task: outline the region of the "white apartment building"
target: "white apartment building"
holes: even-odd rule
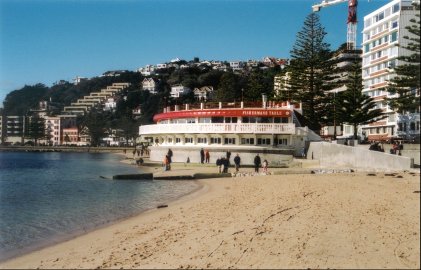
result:
[[[412,0],[394,0],[364,17],[363,41],[362,46],[363,51],[362,60],[363,93],[372,97],[376,102],[376,108],[382,109],[387,116],[386,118],[368,125],[362,126],[363,131],[369,140],[375,140],[384,141],[392,138],[401,136],[403,132],[408,132],[419,135],[419,110],[417,114],[400,115],[390,109],[386,103],[385,98],[393,97],[387,91],[388,81],[394,77],[393,68],[400,64],[397,58],[408,53],[408,51],[401,47],[409,42],[402,37],[409,35],[405,27],[411,25],[410,21],[419,11],[414,10],[412,4]]]
[[[89,80],[88,79],[88,78],[77,76],[73,80],[74,85],[77,85],[83,81]]]
[[[243,67],[244,63],[240,61],[231,61],[229,62],[230,68],[234,71],[239,71],[243,69]]]
[[[53,117],[47,116],[43,119],[45,119],[45,132],[47,136],[46,141],[46,143],[56,146],[61,144],[61,138],[62,136],[60,126],[60,117]]]
[[[191,90],[191,89],[182,85],[176,85],[171,87],[171,91],[170,93],[171,97],[175,98],[179,98],[182,95],[184,95],[190,92]]]
[[[76,127],[76,115],[59,115],[57,116],[47,116],[44,118],[45,122],[45,133],[47,137],[45,140],[41,141],[42,142],[53,146],[62,145],[64,141],[63,129],[66,128]]]
[[[289,82],[291,78],[291,72],[287,72],[283,75],[276,75],[274,78],[274,92],[276,97],[279,98],[287,100],[291,99],[290,94],[289,88],[290,86]]]
[[[157,68],[153,65],[145,65],[147,66],[138,69],[137,71],[141,73],[141,74],[145,76],[149,76],[155,74],[155,69]]]
[[[2,119],[3,127],[2,135],[4,142],[11,143],[23,143],[24,141],[25,129],[25,125],[27,125],[27,121],[26,117],[22,116],[5,116],[5,119]]]
[[[104,104],[104,111],[112,111],[116,110],[117,106],[117,103],[114,97],[110,97],[112,98],[108,98],[106,102]]]

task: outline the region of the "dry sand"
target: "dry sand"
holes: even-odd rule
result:
[[[292,174],[200,180],[205,185],[200,191],[169,204],[168,208],[157,209],[73,239],[0,264],[0,268],[183,268],[391,268],[420,268],[420,174],[403,172],[393,175],[378,173],[374,176],[366,173],[318,174]]]

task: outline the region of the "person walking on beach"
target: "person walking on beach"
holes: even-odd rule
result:
[[[230,165],[230,161],[231,153],[232,152],[228,151],[226,153],[226,158],[228,165],[229,167]]]
[[[169,149],[167,154],[168,158],[169,165],[170,164],[172,163],[172,159],[173,153],[171,149]]]
[[[205,162],[208,163],[209,163],[210,159],[210,155],[209,150],[206,150],[205,153]]]
[[[231,154],[231,152],[229,151],[226,152],[226,157],[228,161],[229,162]]]
[[[265,159],[262,164],[263,172],[266,174],[268,171],[268,161]]]
[[[200,151],[200,160],[202,165],[204,162],[205,157],[205,153],[203,149],[203,147]]]
[[[168,155],[166,155],[163,161],[163,165],[164,171],[170,170],[169,159]]]
[[[259,168],[261,165],[261,160],[259,154],[257,154],[254,159],[255,171],[256,172],[258,173],[259,172]]]
[[[238,152],[237,155],[234,157],[235,169],[237,173],[239,170],[241,159],[239,156]]]
[[[222,172],[224,173],[228,173],[229,164],[229,160],[225,158],[222,158],[222,168],[223,166]]]
[[[221,173],[222,172],[221,168],[222,164],[222,158],[223,157],[219,158],[216,160],[216,164],[218,168],[218,173]]]

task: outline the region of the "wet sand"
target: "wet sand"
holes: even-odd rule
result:
[[[0,268],[152,268],[351,268],[420,268],[420,173],[399,172],[393,173],[361,173],[268,175],[200,180],[203,185],[201,190],[169,204],[166,208],[156,209],[65,242],[1,263]],[[174,169],[197,171],[205,169],[199,167]],[[152,172],[160,169],[151,167]]]

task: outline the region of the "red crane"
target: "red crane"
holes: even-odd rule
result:
[[[341,3],[346,2],[348,2],[348,8],[347,29],[347,49],[350,50],[355,50],[356,48],[356,43],[357,21],[357,9],[358,1],[356,0],[324,0],[319,4],[317,4],[312,6],[313,12],[318,12],[321,8]]]

